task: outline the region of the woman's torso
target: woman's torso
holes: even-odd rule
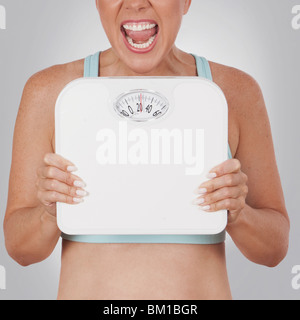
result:
[[[161,244],[90,244],[74,242],[63,240],[62,253],[61,274],[59,288],[58,299],[180,299],[232,299],[227,275],[225,256],[225,244],[209,245]],[[229,143],[234,157],[238,144],[238,127],[237,118],[231,103],[234,95],[232,86],[228,85],[231,72],[231,68],[211,63],[214,82],[222,88],[228,101],[229,107]],[[80,60],[63,66],[56,66],[53,70],[49,69],[49,77],[54,77],[50,94],[53,103],[62,89],[67,83],[83,75],[83,67],[84,61]],[[192,55],[185,59],[187,73],[184,75],[195,76],[195,62]],[[101,76],[110,76],[109,65],[101,62],[100,72]],[[53,129],[52,148],[55,153],[54,122],[52,122]]]

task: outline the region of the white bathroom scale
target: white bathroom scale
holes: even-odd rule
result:
[[[58,226],[62,232],[72,235],[139,235],[216,234],[222,232],[227,226],[227,210],[211,213],[205,212],[190,202],[198,197],[194,193],[195,189],[207,180],[206,176],[212,168],[228,159],[228,106],[224,95],[220,88],[211,81],[197,77],[134,77],[128,78],[116,77],[114,78],[85,78],[73,81],[62,90],[56,104],[55,117],[56,153],[73,162],[79,170],[75,173],[87,184],[86,190],[89,194],[82,203],[75,205],[57,203],[57,212]]]

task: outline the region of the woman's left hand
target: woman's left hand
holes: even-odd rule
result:
[[[212,179],[200,185],[195,192],[199,197],[192,203],[200,206],[202,210],[209,212],[214,212],[222,210],[228,210],[228,223],[234,223],[245,206],[248,189],[247,185],[248,177],[241,170],[241,164],[239,160],[235,159],[230,159],[212,169],[206,178]]]

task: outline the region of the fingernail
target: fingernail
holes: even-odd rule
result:
[[[87,192],[83,190],[77,190],[76,193],[79,197],[80,196],[85,197],[87,194]]]
[[[84,201],[82,198],[73,198],[73,201],[76,203],[80,203]]]
[[[75,166],[68,166],[67,169],[68,172],[74,172],[78,170],[79,169]]]
[[[205,211],[210,210],[211,207],[208,205],[201,208],[204,212]]]
[[[199,198],[201,199],[196,199],[192,201],[192,204],[197,205],[203,204],[205,201],[205,199],[203,198]]]
[[[74,186],[82,188],[86,187],[86,184],[82,181],[77,180],[75,181],[74,182]]]
[[[209,173],[209,175],[208,173],[206,177],[209,179],[212,179],[217,177],[217,174],[215,173]]]
[[[197,194],[203,194],[207,193],[207,189],[205,188],[199,188],[201,189],[197,188],[194,193]]]

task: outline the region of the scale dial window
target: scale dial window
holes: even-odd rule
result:
[[[122,94],[116,101],[114,105],[115,110],[120,117],[125,118],[132,121],[143,122],[152,121],[160,118],[168,112],[169,108],[169,103],[167,99],[161,94],[153,91],[145,90],[135,90],[130,92]]]

